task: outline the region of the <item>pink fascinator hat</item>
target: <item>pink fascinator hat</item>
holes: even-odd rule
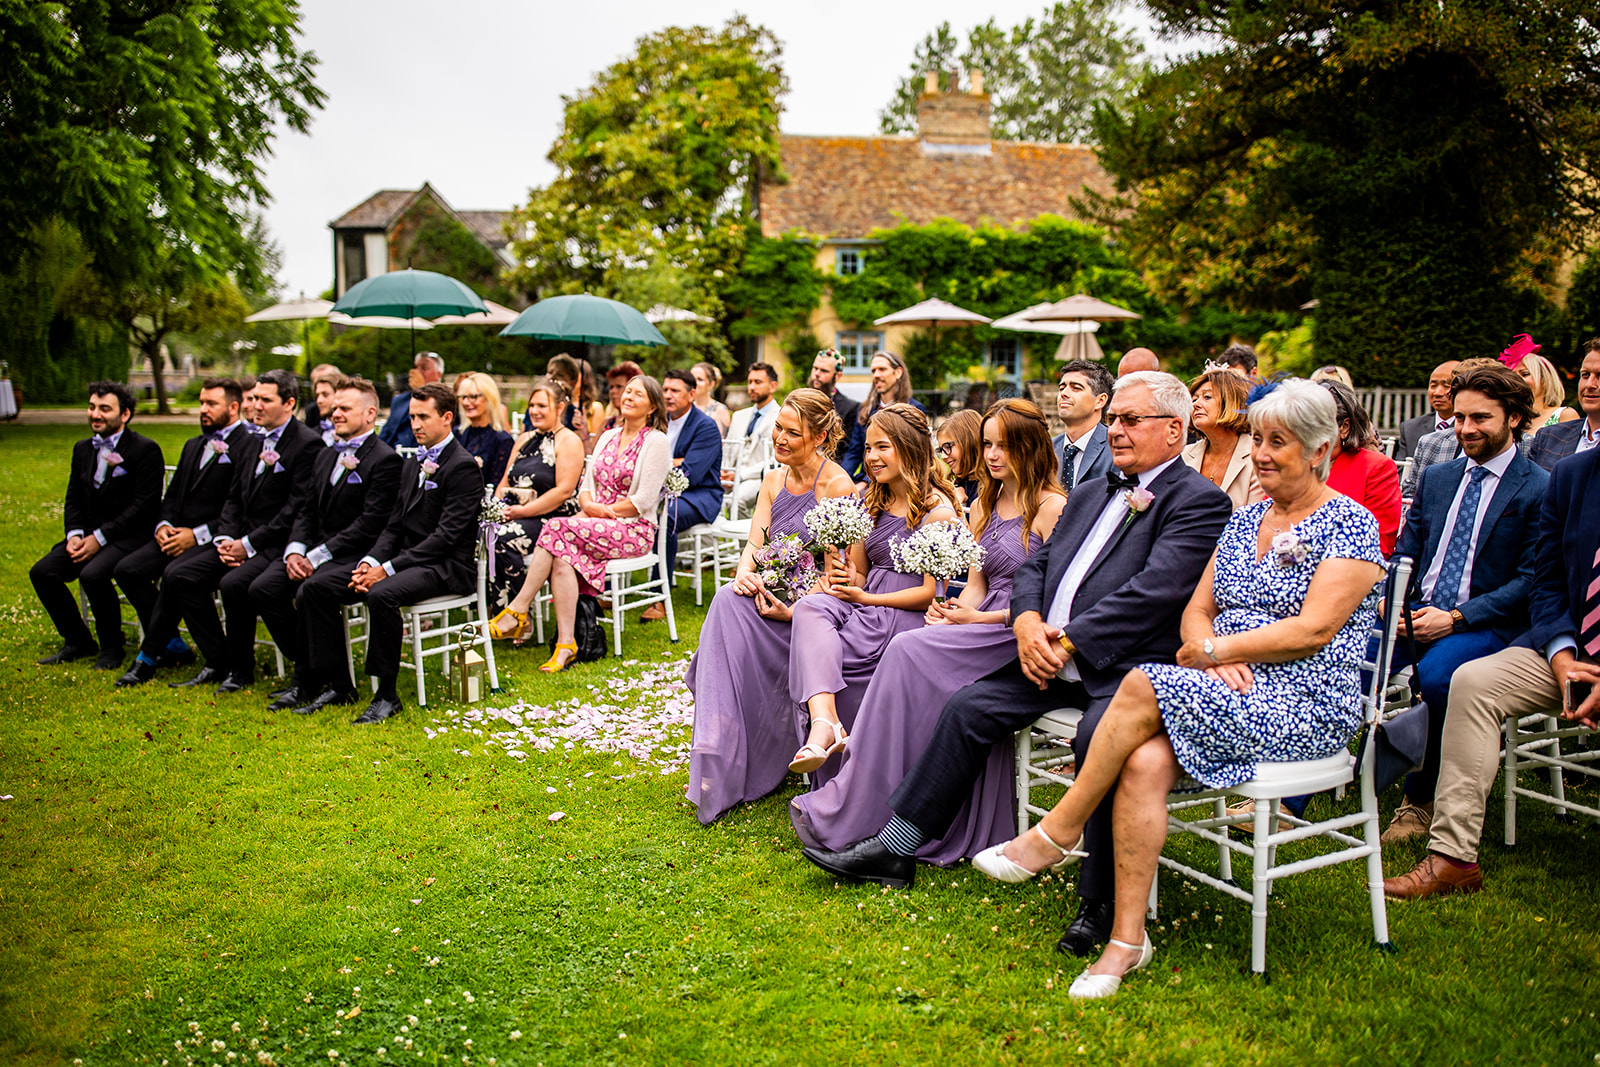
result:
[[[1528,355],[1538,353],[1542,347],[1534,342],[1529,334],[1524,333],[1517,336],[1510,345],[1497,357],[1508,368],[1515,369]]]

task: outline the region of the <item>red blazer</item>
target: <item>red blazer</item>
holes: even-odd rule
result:
[[[1396,464],[1377,450],[1363,449],[1355,453],[1336,452],[1326,485],[1363,505],[1372,513],[1378,522],[1381,548],[1385,556],[1392,555],[1397,539],[1401,515],[1401,497]]]

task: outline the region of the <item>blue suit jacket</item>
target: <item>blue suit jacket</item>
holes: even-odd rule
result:
[[[679,466],[689,481],[689,487],[677,501],[678,527],[711,521],[720,510],[724,493],[721,481],[722,436],[715,421],[692,404],[673,451],[673,458],[684,460]],[[684,521],[691,515],[695,516],[692,521]]]
[[[1553,638],[1577,635],[1585,604],[1584,595],[1594,576],[1594,562],[1600,547],[1600,449],[1593,449],[1558,462],[1549,476],[1548,487],[1542,503],[1535,553],[1535,572],[1529,599],[1532,627],[1529,636],[1532,646],[1542,652]]]
[[[1109,448],[1107,427],[1102,423],[1097,425],[1087,439],[1077,460],[1077,484],[1105,476],[1112,468],[1112,455]],[[1065,443],[1065,433],[1052,437],[1052,445],[1055,455],[1058,475],[1060,470]]]
[[[1198,472],[1176,460],[1148,486],[1155,499],[1146,511],[1120,525],[1087,573],[1074,598],[1072,617],[1065,632],[1078,650],[1076,661],[1090,696],[1108,699],[1128,671],[1145,662],[1171,662],[1180,644],[1178,623],[1233,511],[1230,499]],[[1052,537],[1015,573],[1011,608],[1013,619],[1030,610],[1045,616],[1071,561],[1107,504],[1106,480],[1102,477],[1070,493]]]
[[[1468,597],[1457,605],[1471,630],[1490,630],[1509,644],[1529,628],[1529,595],[1533,579],[1537,522],[1549,475],[1518,451],[1487,504],[1475,548]],[[1421,583],[1438,552],[1449,509],[1467,468],[1466,456],[1425,469],[1394,553],[1415,559],[1410,597],[1414,602],[1420,595]]]
[[[1558,461],[1575,453],[1577,444],[1586,423],[1586,417],[1543,428],[1533,436],[1528,455],[1538,465],[1548,471],[1552,470]]]
[[[387,420],[379,435],[380,440],[392,448],[417,448],[417,443],[409,420],[409,407],[411,391],[393,395]]]

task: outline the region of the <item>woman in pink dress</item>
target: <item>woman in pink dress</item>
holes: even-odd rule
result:
[[[540,670],[550,674],[566,669],[576,656],[574,629],[578,594],[599,595],[605,584],[605,565],[610,560],[640,556],[652,550],[656,533],[655,512],[671,462],[664,402],[659,381],[642,374],[630,380],[621,395],[621,424],[605,432],[596,444],[592,464],[584,476],[579,493],[581,516],[549,518],[542,528],[520,592],[490,624],[494,636],[504,637],[519,633],[528,625],[528,613],[538,590],[548,578],[551,584],[557,628],[555,651]]]

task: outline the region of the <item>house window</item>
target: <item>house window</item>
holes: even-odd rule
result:
[[[884,334],[880,332],[842,331],[836,334],[835,343],[847,372],[865,373],[869,370],[872,356],[883,347]]]
[[[860,274],[862,269],[862,255],[860,251],[855,249],[839,249],[836,254],[836,273],[841,276],[856,275]]]
[[[1001,368],[1007,376],[1014,378],[1020,375],[1019,346],[1015,339],[996,339],[988,342],[986,360],[990,366]]]
[[[344,233],[342,237],[342,251],[344,267],[344,280],[346,290],[367,278],[364,236],[360,233]]]

